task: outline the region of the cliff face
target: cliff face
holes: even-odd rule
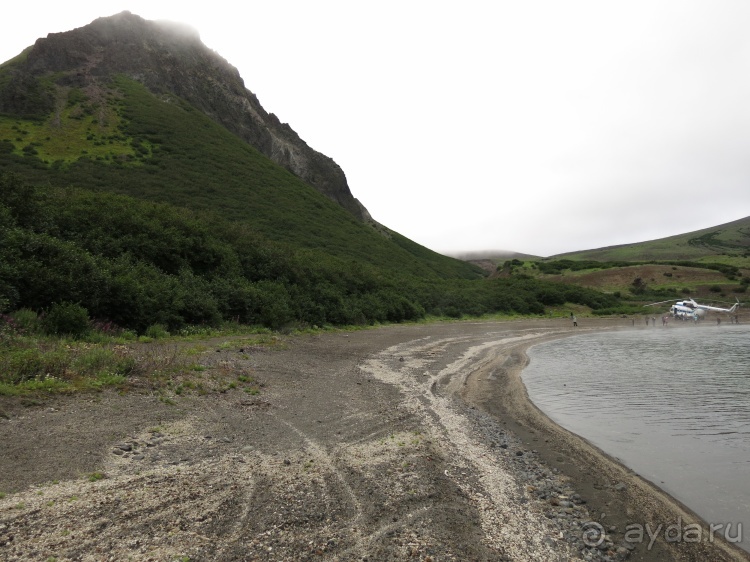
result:
[[[170,23],[149,21],[127,11],[114,16],[98,19],[88,25],[68,32],[51,34],[37,41],[28,52],[24,61],[14,65],[12,80],[0,102],[0,112],[23,113],[31,102],[38,108],[48,105],[51,112],[54,108],[54,97],[50,92],[36,91],[29,102],[29,89],[35,90],[35,77],[54,74],[56,82],[61,85],[85,87],[104,82],[116,74],[124,74],[142,83],[155,94],[168,93],[181,97],[276,162],[343,207],[360,220],[371,220],[365,208],[352,196],[343,170],[330,158],[312,149],[286,124],[281,123],[276,116],[265,111],[254,94],[246,88],[238,70],[202,43],[197,32],[191,28]]]

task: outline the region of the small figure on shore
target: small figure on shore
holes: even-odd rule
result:
[[[720,326],[721,322],[721,318],[719,317],[718,316],[716,320],[717,322],[717,326]]]
[[[655,321],[656,321],[655,317],[653,317],[651,318],[652,324],[652,326],[655,326]]]
[[[577,317],[571,313],[571,319],[574,327],[576,327],[578,326],[577,321]]]

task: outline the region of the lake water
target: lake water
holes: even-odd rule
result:
[[[556,423],[585,438],[685,504],[709,523],[726,525],[732,523],[730,538],[737,538],[740,523],[743,549],[750,550],[750,325],[730,325],[725,322],[719,327],[714,324],[642,328],[628,331],[588,333],[535,346],[529,350],[530,363],[522,377],[532,401]]]

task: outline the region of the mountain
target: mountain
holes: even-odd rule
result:
[[[344,172],[332,159],[310,148],[289,126],[265,111],[254,94],[247,89],[237,69],[202,43],[197,32],[188,27],[172,23],[148,21],[126,11],[111,17],[99,18],[87,26],[64,33],[53,33],[38,41],[11,65],[13,70],[5,75],[0,100],[0,112],[30,118],[44,118],[66,103],[65,93],[75,89],[85,92],[92,102],[106,95],[108,82],[113,76],[123,75],[139,82],[156,96],[173,95],[185,101],[340,205],[360,220],[370,220],[368,212],[351,194]]]
[[[99,189],[220,214],[224,218],[243,221],[271,239],[355,259],[417,275],[469,278],[481,278],[482,270],[423,248],[372,220],[363,206],[352,196],[342,170],[331,159],[311,149],[289,127],[264,110],[244,84],[236,69],[202,44],[196,32],[176,24],[148,21],[126,11],[68,32],[51,34],[0,67],[0,170],[10,170],[35,183]]]
[[[707,259],[718,256],[737,257],[750,257],[750,216],[731,222],[687,233],[649,241],[561,254],[547,259],[563,259],[609,261],[628,260],[688,260]]]
[[[365,324],[419,319],[426,315],[537,314],[568,301],[597,310],[617,305],[613,297],[575,287],[552,286],[530,279],[490,279],[480,267],[431,251],[374,221],[350,193],[344,174],[333,160],[309,148],[289,127],[265,112],[233,66],[203,45],[195,31],[171,24],[151,22],[125,12],[68,32],[48,35],[0,67],[0,328],[8,312],[26,310],[82,316],[79,306],[92,318],[143,333],[156,323],[176,331],[192,325],[215,325],[228,321],[278,328],[290,325]]]

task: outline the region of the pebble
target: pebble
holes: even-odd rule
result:
[[[513,462],[507,464],[530,497],[542,501],[547,508],[542,511],[553,527],[558,529],[559,540],[550,539],[543,541],[553,550],[557,547],[562,556],[567,556],[568,548],[572,547],[585,560],[593,562],[613,562],[626,560],[631,553],[632,545],[624,542],[616,547],[613,541],[615,532],[610,524],[608,533],[600,545],[588,546],[583,542],[583,533],[584,525],[594,520],[602,522],[607,514],[602,514],[598,519],[587,511],[585,499],[568,485],[566,479],[558,469],[544,466],[532,452],[525,454],[524,445],[520,440],[500,429],[496,421],[481,412],[467,408],[468,418],[474,422],[476,434],[484,438],[485,442],[513,453]],[[624,483],[618,483],[615,488],[621,491],[627,488]],[[497,454],[501,454],[500,450],[492,448]]]

